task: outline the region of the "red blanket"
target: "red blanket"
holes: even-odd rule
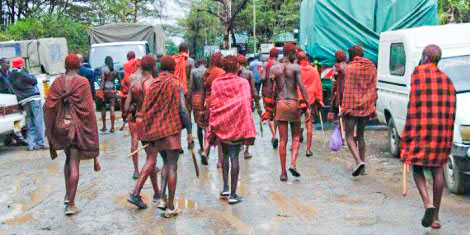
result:
[[[142,134],[141,140],[146,141],[154,141],[162,139],[169,136],[177,135],[183,127],[179,112],[181,103],[180,98],[180,92],[182,91],[182,87],[173,74],[167,73],[161,73],[158,78],[145,83],[144,92],[144,101],[142,109],[142,114],[145,128]]]
[[[300,64],[300,74],[309,98],[308,104],[311,105],[315,103],[315,101],[323,101],[323,96],[322,85],[318,71],[306,61],[301,61]],[[299,90],[298,93],[298,97],[302,97],[300,99],[301,102],[305,102],[304,99]]]
[[[68,90],[65,86],[65,76],[61,76],[55,80],[49,90],[44,106],[44,111],[46,131],[46,135],[49,141],[50,148],[56,150],[62,150],[67,146],[72,145],[79,150],[83,158],[96,158],[99,154],[99,144],[97,124],[96,119],[93,100],[88,80],[85,78],[78,75],[69,81]],[[58,120],[64,120],[64,99],[67,99],[69,104],[69,110],[71,117],[71,124],[68,131],[71,135],[65,135],[57,129]]]
[[[174,57],[176,64],[175,73],[174,73],[178,81],[180,81],[181,84],[184,90],[184,92],[185,96],[188,92],[187,70],[187,63],[189,55],[185,53],[182,53],[182,54],[175,56]]]
[[[346,71],[343,97],[342,104],[342,112],[349,116],[358,117],[370,117],[374,116],[376,111],[375,104],[377,98],[376,87],[376,69],[374,64],[368,59],[360,57],[357,57],[347,66]]]
[[[209,135],[215,134],[218,139],[224,142],[236,142],[240,141],[245,142],[253,142],[255,138],[256,134],[255,126],[252,115],[252,99],[250,86],[247,80],[234,74],[228,73],[212,82],[209,124]]]
[[[411,86],[410,97],[406,122],[401,141],[401,159],[410,164],[428,167],[441,167],[446,163],[452,147],[454,124],[456,108],[456,92],[453,84],[450,79],[433,64],[427,64],[416,67],[411,79]]]

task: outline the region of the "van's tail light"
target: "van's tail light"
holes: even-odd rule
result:
[[[19,106],[17,105],[12,105],[10,106],[0,106],[0,115],[7,115],[20,112]]]
[[[470,125],[461,125],[460,127],[460,131],[463,143],[464,142],[470,142]]]

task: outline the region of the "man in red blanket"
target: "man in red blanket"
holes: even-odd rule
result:
[[[431,226],[436,229],[440,228],[439,213],[444,184],[443,169],[443,165],[448,162],[448,157],[451,152],[453,141],[454,122],[456,111],[456,90],[450,78],[444,73],[438,69],[437,65],[441,57],[441,49],[435,45],[429,45],[424,49],[421,60],[422,64],[416,67],[411,78],[411,88],[406,121],[401,140],[401,159],[407,164],[413,166],[413,175],[419,192],[422,198],[425,209],[425,214],[422,220],[422,224],[425,228]],[[428,194],[424,170],[428,169],[431,171],[433,179],[433,200],[431,201]]]
[[[271,115],[273,112],[275,102],[273,96],[273,82],[270,76],[270,71],[273,66],[277,64],[278,51],[276,48],[272,48],[267,62],[264,69],[265,73],[262,79],[262,94],[264,106],[265,111],[262,116],[263,121],[267,121],[270,128],[272,134],[272,138],[271,142],[274,149],[278,148],[278,139],[276,138],[277,134],[277,128],[276,124],[273,120],[275,118]]]
[[[95,171],[100,171],[100,166],[97,158],[99,154],[99,146],[98,131],[93,101],[89,83],[87,79],[78,75],[80,67],[80,58],[74,54],[71,54],[66,57],[65,62],[66,74],[58,77],[51,86],[44,105],[44,110],[46,131],[46,135],[49,141],[51,156],[54,160],[57,156],[56,150],[64,150],[66,155],[66,159],[64,167],[64,172],[66,188],[66,193],[64,199],[64,203],[66,206],[65,215],[76,215],[79,211],[75,204],[75,198],[77,190],[79,178],[79,168],[80,160],[94,159],[94,167]]]
[[[162,170],[162,182],[167,182],[168,186],[169,196],[166,205],[167,207],[163,217],[169,218],[178,215],[179,211],[175,207],[174,202],[177,179],[177,162],[181,145],[181,131],[183,127],[187,129],[187,132],[191,134],[191,121],[185,105],[184,91],[182,85],[178,81],[173,74],[176,64],[173,58],[169,56],[163,56],[161,59],[161,72],[159,77],[144,84],[144,102],[142,108],[142,113],[144,128],[141,138],[142,142],[149,145],[147,152],[150,156],[146,162],[139,177],[135,190],[130,196],[128,200],[140,208],[146,208],[139,195],[140,190],[145,182],[146,178],[155,169],[155,159],[158,152],[163,152],[162,156],[164,162],[164,166]],[[188,134],[188,143],[192,143],[192,135]],[[164,184],[161,188],[165,188]]]
[[[128,62],[124,64],[123,69],[124,72],[123,76],[123,80],[121,82],[121,89],[120,93],[121,99],[121,111],[124,115],[123,109],[124,111],[124,106],[129,91],[130,83],[130,76],[137,71],[138,67],[138,61],[135,57],[135,52],[133,51],[129,51],[127,55]],[[120,127],[121,132],[124,128],[127,120],[123,118],[123,124],[121,128]]]
[[[298,62],[300,66],[300,74],[309,98],[308,102],[302,98],[300,100],[300,106],[301,110],[305,113],[305,125],[307,132],[307,145],[306,156],[310,158],[313,154],[311,149],[313,136],[313,118],[314,114],[319,112],[319,110],[324,106],[323,101],[323,96],[322,85],[318,71],[312,66],[311,66],[307,57],[303,52],[297,53]],[[298,97],[302,97],[300,93]]]
[[[297,170],[296,163],[298,155],[300,140],[301,117],[299,107],[299,98],[298,91],[299,89],[305,100],[310,100],[302,81],[299,65],[295,64],[296,56],[296,46],[291,44],[285,44],[284,49],[285,57],[282,63],[273,66],[270,72],[273,80],[274,90],[273,94],[276,102],[274,119],[276,120],[279,129],[280,139],[280,144],[279,153],[281,164],[281,172],[280,181],[287,181],[286,162],[286,150],[288,138],[288,128],[290,123],[292,136],[292,152],[290,172],[294,177],[300,177],[300,174]]]
[[[221,141],[224,157],[222,166],[223,170],[223,189],[220,195],[222,199],[228,197],[229,204],[235,204],[241,202],[242,198],[236,193],[238,183],[239,169],[239,161],[238,157],[242,143],[253,145],[256,135],[255,126],[252,115],[252,96],[249,82],[244,78],[238,76],[239,66],[237,57],[230,56],[223,59],[224,69],[227,73],[217,79],[212,83],[210,109],[209,129],[210,129],[209,135],[214,135]],[[231,181],[230,192],[228,182],[230,170]]]
[[[351,63],[346,68],[344,90],[342,101],[342,116],[344,116],[346,135],[346,141],[356,163],[352,173],[353,177],[365,173],[365,155],[366,149],[364,135],[365,127],[369,119],[375,116],[376,108],[375,104],[377,99],[376,86],[376,78],[377,74],[375,65],[369,60],[363,57],[363,49],[359,46],[355,46],[350,51],[350,55]],[[354,135],[356,132],[356,138]]]
[[[216,79],[222,76],[226,72],[221,68],[223,67],[222,60],[223,62],[223,57],[222,53],[218,52],[213,54],[211,58],[210,65],[209,69],[205,73],[203,78],[204,86],[203,100],[205,108],[205,118],[206,126],[207,128],[209,117],[209,111],[211,96],[211,90],[212,82]],[[206,134],[204,150],[204,154],[205,155],[201,156],[202,164],[207,165],[207,159],[209,156],[210,150],[210,146],[208,136],[210,136]],[[219,169],[222,165],[223,154],[221,145],[218,143],[218,161],[217,166]]]

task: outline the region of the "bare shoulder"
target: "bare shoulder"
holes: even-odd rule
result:
[[[283,71],[282,64],[280,63],[273,65],[273,68],[272,66],[270,72],[275,75],[279,75],[282,74]]]

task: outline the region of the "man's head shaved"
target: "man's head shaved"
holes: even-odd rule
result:
[[[65,66],[66,70],[79,70],[80,68],[80,57],[75,54],[69,54],[65,59]]]
[[[238,59],[236,56],[228,56],[223,59],[223,67],[226,72],[235,73],[237,73],[239,68],[239,64]]]
[[[156,65],[156,57],[153,55],[150,54],[143,57],[140,62],[142,70],[145,71],[149,72],[153,72],[154,69]]]
[[[436,45],[429,45],[425,47],[422,54],[422,62],[426,64],[433,63],[433,64],[437,64],[441,58],[442,53],[440,47]]]
[[[171,56],[163,56],[162,58],[161,56],[160,63],[161,61],[160,67],[162,71],[170,72],[174,72],[175,71],[176,63],[173,57]]]
[[[184,42],[180,44],[179,48],[179,52],[187,52],[189,51],[189,47],[187,43]]]
[[[130,60],[135,58],[136,56],[135,52],[133,51],[129,51],[127,54],[127,59]]]

